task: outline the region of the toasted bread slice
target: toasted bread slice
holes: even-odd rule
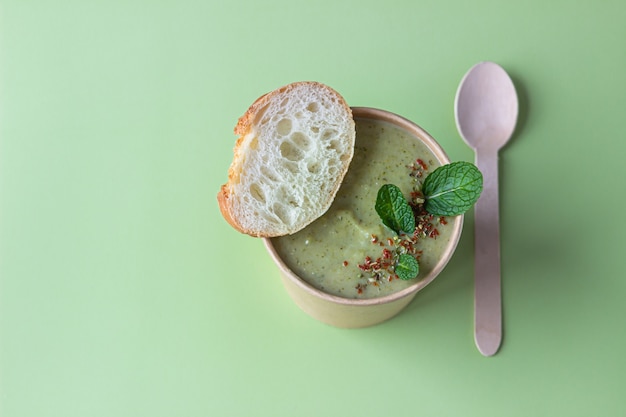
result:
[[[295,233],[322,215],[328,210],[346,173],[353,156],[355,139],[355,125],[350,108],[338,93],[326,85],[315,82],[296,82],[259,97],[239,120],[234,133],[239,136],[234,149],[234,158],[228,172],[228,182],[222,186],[217,197],[222,215],[233,227],[243,233],[259,237],[271,237]]]

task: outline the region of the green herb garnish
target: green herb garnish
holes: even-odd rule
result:
[[[472,207],[478,199],[482,191],[483,185],[483,178],[481,173],[474,164],[466,162],[460,161],[441,166],[426,177],[422,189],[425,199],[425,208],[429,213],[440,216],[453,216],[465,213],[468,209]]]
[[[385,184],[379,189],[375,206],[376,211],[379,215],[384,225],[392,229],[398,234],[402,232],[409,233],[413,233],[415,227],[415,218],[412,209],[398,187],[392,184]]]
[[[411,194],[412,199],[410,204],[396,185],[386,184],[379,189],[376,201],[375,208],[383,223],[397,234],[405,233],[403,239],[417,239],[418,233],[427,233],[431,237],[435,237],[438,233],[436,229],[429,232],[425,232],[424,221],[429,215],[440,216],[456,216],[464,213],[475,204],[481,194],[483,186],[483,178],[481,173],[473,164],[465,162],[455,162],[440,167],[425,177],[421,190],[416,187]],[[397,277],[403,280],[409,280],[417,277],[419,270],[419,262],[413,254],[396,252],[394,256],[395,260],[394,272]],[[424,163],[420,162],[421,169],[427,169]],[[420,230],[416,230],[417,220],[421,221],[419,225]],[[406,252],[407,246],[401,246]]]
[[[398,277],[403,280],[409,280],[414,278],[418,275],[419,269],[419,264],[415,257],[411,255],[407,254],[400,254],[397,263],[395,267],[395,272]]]

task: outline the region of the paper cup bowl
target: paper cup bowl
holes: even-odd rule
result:
[[[263,239],[267,250],[279,269],[283,283],[287,291],[297,305],[305,312],[317,320],[333,326],[345,328],[355,328],[371,326],[387,320],[395,316],[412,301],[418,292],[435,279],[444,268],[454,253],[462,232],[463,215],[450,218],[448,225],[452,229],[449,243],[438,262],[431,271],[419,279],[412,285],[400,291],[385,296],[368,299],[357,299],[345,298],[329,294],[317,289],[305,281],[292,271],[283,261],[275,249],[271,238]],[[435,157],[442,165],[451,162],[441,147],[429,134],[416,124],[398,115],[379,109],[360,107],[352,107],[353,117],[357,119],[365,119],[385,121],[394,125],[406,131],[417,140],[422,141],[431,150]]]

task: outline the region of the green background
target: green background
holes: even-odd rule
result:
[[[0,6],[0,412],[3,417],[48,416],[626,416],[626,280],[624,276],[624,117],[626,106],[626,4],[622,1],[486,1],[253,0],[205,1],[2,0]],[[432,133],[453,160],[474,160],[456,130],[452,106],[458,82],[470,67],[483,59],[498,62],[512,75],[520,97],[520,120],[515,136],[501,154],[502,267],[505,339],[498,355],[482,358],[473,342],[473,221],[469,213],[459,249],[445,271],[396,318],[377,327],[345,331],[318,323],[300,311],[284,291],[276,270],[259,240],[238,234],[222,220],[215,197],[231,162],[236,120],[259,95],[295,80],[318,80],[338,90],[352,106],[374,106],[403,115]]]

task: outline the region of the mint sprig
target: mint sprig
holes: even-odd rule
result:
[[[419,264],[416,258],[413,256],[405,253],[399,255],[395,268],[395,272],[398,277],[403,280],[409,280],[414,278],[418,275],[419,271]]]
[[[417,207],[423,206],[427,213],[437,216],[454,216],[465,213],[479,199],[483,186],[483,178],[481,172],[473,164],[460,161],[441,166],[425,177],[421,191],[424,200],[413,200],[412,204]],[[416,215],[399,188],[392,184],[385,184],[379,189],[376,201],[375,208],[383,223],[397,234],[412,235],[416,230]],[[400,253],[395,260],[394,272],[401,280],[409,280],[417,277],[419,270],[419,261],[409,253]],[[419,213],[422,208],[415,208]]]
[[[393,230],[398,234],[402,232],[411,233],[415,230],[415,218],[412,209],[403,195],[401,190],[396,186],[392,184],[385,184],[379,189],[375,206],[377,212],[385,225]]]
[[[429,213],[439,216],[455,216],[464,213],[475,204],[481,194],[483,186],[483,178],[481,173],[475,165],[467,162],[460,161],[441,166],[427,176],[423,183],[422,192],[426,201],[424,207]]]

